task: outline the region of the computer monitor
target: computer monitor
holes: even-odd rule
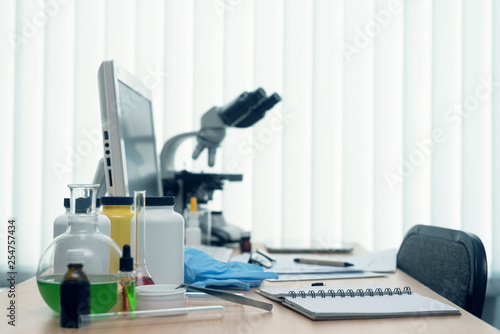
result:
[[[132,196],[135,190],[146,190],[147,196],[163,196],[157,156],[151,97],[151,92],[143,83],[115,62],[116,61],[103,61],[99,69],[98,76],[101,110],[101,116],[103,136],[104,160],[104,169],[108,193],[112,196]]]

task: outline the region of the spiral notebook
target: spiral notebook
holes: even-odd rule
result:
[[[323,286],[319,287],[307,287],[296,289],[283,288],[277,289],[261,289],[258,293],[287,307],[313,320],[336,320],[359,319],[405,317],[460,315],[459,309],[430,298],[424,297],[412,292],[410,287],[390,289],[377,286],[357,287],[334,287]]]

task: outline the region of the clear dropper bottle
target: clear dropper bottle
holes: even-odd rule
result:
[[[134,270],[134,263],[129,244],[125,244],[123,247],[122,257],[120,259],[120,267],[117,276],[117,312],[128,312],[135,311],[135,287],[136,273]]]
[[[146,214],[146,191],[134,191],[134,203],[135,217],[134,215],[136,234],[136,248],[136,286],[149,285],[153,285],[154,282],[146,267],[145,244]]]

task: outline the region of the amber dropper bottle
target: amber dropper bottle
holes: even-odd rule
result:
[[[79,328],[78,321],[79,315],[90,314],[90,283],[88,277],[83,271],[83,262],[84,254],[83,250],[68,250],[66,256],[66,260],[68,264],[68,270],[65,274],[60,286],[60,305],[59,309],[60,313],[60,326],[64,328]]]

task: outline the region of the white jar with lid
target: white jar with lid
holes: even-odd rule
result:
[[[149,272],[155,284],[180,284],[184,283],[184,218],[178,213],[174,211],[175,196],[165,196],[163,197],[146,197],[146,240],[145,244],[146,248],[146,264]]]
[[[147,285],[136,287],[136,310],[139,311],[147,310],[170,309],[184,308],[187,307],[187,298],[185,295],[186,290],[183,288],[177,289],[178,285],[176,284],[155,284],[153,285]],[[177,314],[182,314],[186,311],[181,311]]]
[[[55,238],[60,235],[66,232],[68,228],[69,215],[70,211],[70,198],[64,198],[64,206],[66,210],[63,214],[59,215],[55,220],[53,226],[53,237]],[[104,215],[97,211],[98,219],[98,228],[100,232],[110,237],[111,235],[111,223],[108,217]],[[100,198],[96,198],[96,206],[98,210],[101,205]],[[79,204],[77,200],[77,205]]]

